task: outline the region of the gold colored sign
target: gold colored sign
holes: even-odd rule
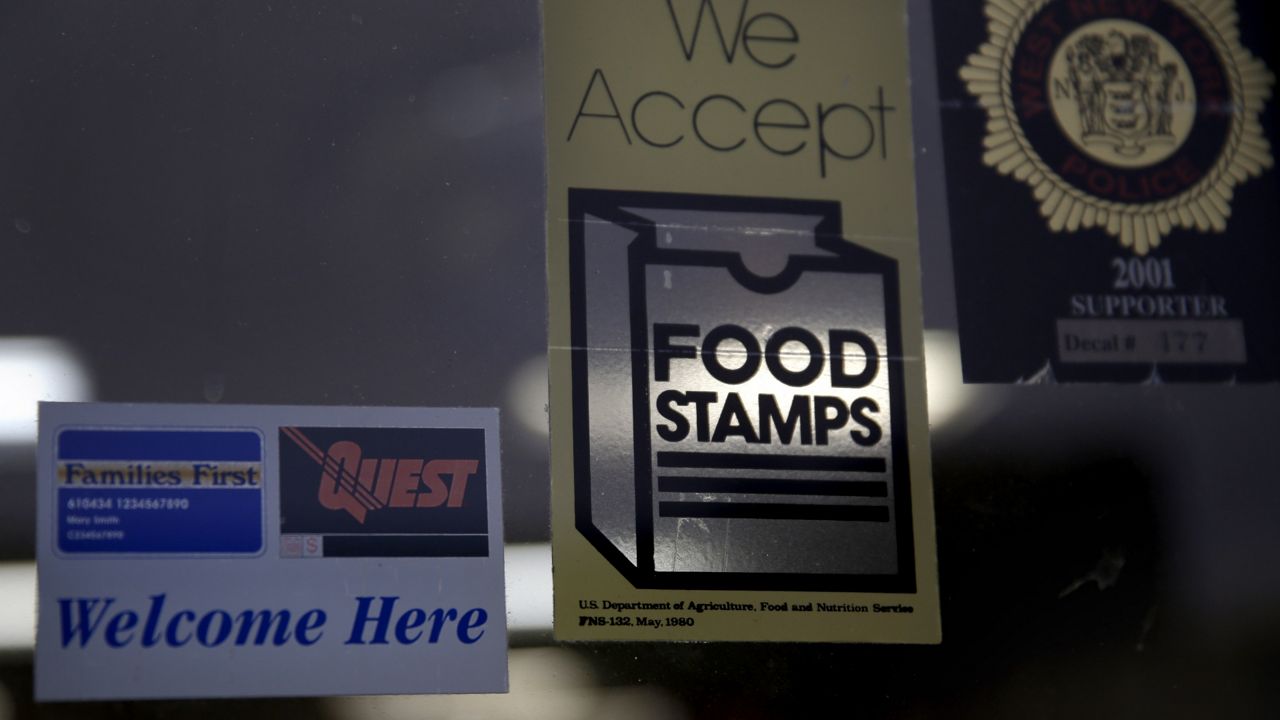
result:
[[[930,643],[940,639],[932,501],[922,362],[922,333],[904,3],[835,0],[795,3],[778,0],[550,0],[544,4],[548,163],[548,237],[555,628],[563,640],[743,640]]]

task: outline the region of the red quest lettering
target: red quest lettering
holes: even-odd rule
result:
[[[363,524],[369,512],[387,508],[457,508],[463,506],[469,479],[478,471],[479,461],[474,459],[366,458],[359,443],[347,440],[335,441],[322,455],[317,446],[295,428],[284,428],[285,434],[322,466],[316,498],[325,509],[346,511],[358,522]]]

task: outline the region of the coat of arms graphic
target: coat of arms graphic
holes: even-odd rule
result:
[[[1071,94],[1079,105],[1080,141],[1091,148],[1100,145],[1113,149],[1120,156],[1142,156],[1151,145],[1175,143],[1176,139],[1172,131],[1172,108],[1171,88],[1180,75],[1174,63],[1160,63],[1157,46],[1151,35],[1144,33],[1125,34],[1113,29],[1105,36],[1095,33],[1087,33],[1067,49],[1068,81]]]
[[[960,70],[960,77],[988,114],[983,160],[988,166],[1029,185],[1051,230],[1061,233],[1099,227],[1136,253],[1143,256],[1177,228],[1220,233],[1226,230],[1234,187],[1271,167],[1273,158],[1259,121],[1274,80],[1270,71],[1239,42],[1233,3],[1195,0],[1145,0],[1128,3],[1063,2],[1052,0],[987,0],[989,38]]]

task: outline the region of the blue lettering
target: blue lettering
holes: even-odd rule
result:
[[[295,632],[295,637],[300,645],[307,646],[315,644],[323,636],[323,631],[318,631],[313,638],[307,634],[323,626],[327,618],[326,613],[320,609],[313,609],[300,616]]]
[[[214,610],[205,614],[197,624],[196,633],[197,640],[206,647],[214,647],[224,642],[230,634],[232,627],[232,617],[224,610]],[[217,632],[211,635],[211,629],[215,620],[219,620]]]
[[[397,640],[403,644],[410,644],[417,641],[422,635],[422,631],[418,631],[411,636],[408,631],[419,627],[425,623],[427,616],[423,610],[417,608],[413,608],[400,617],[396,624],[395,635]]]
[[[364,626],[370,622],[369,611],[374,599],[372,596],[359,596],[357,600],[357,611],[350,636],[345,644],[364,644]],[[375,628],[373,638],[369,644],[387,644],[387,632],[394,605],[398,600],[398,596],[381,596],[381,610],[375,621]]]
[[[428,642],[432,644],[437,643],[446,621],[456,620],[458,615],[457,610],[453,608],[446,610],[437,607],[430,615],[433,624]]]
[[[476,642],[483,636],[485,631],[482,629],[473,636],[470,633],[471,629],[480,628],[487,622],[487,612],[481,608],[473,608],[465,613],[458,622],[457,635],[459,640],[465,644],[472,644]]]
[[[180,610],[165,619],[166,594],[149,595],[149,606],[145,614],[132,609],[111,610],[117,598],[58,598],[63,648],[76,643],[81,647],[87,647],[102,626],[102,640],[108,648],[120,648],[132,645],[136,639],[142,647],[164,646],[180,648],[195,640],[205,647],[216,647],[232,640],[236,646],[273,644],[281,647],[296,638],[298,645],[311,646],[320,640],[327,617],[323,610],[316,608],[297,616],[296,624],[292,623],[294,615],[290,610],[245,610],[235,615],[224,609],[210,610],[201,615],[190,609]],[[386,597],[380,615],[372,620],[376,625],[373,642],[385,644],[388,625],[396,597]],[[425,616],[418,618],[401,619],[396,634],[400,637],[425,622]],[[361,598],[363,614],[367,623],[372,598]],[[355,642],[362,642],[359,626],[353,636]]]
[[[151,604],[144,627],[141,644],[145,647],[150,647],[159,643],[160,639],[157,633],[165,597],[163,593],[150,596]]]
[[[255,623],[259,623],[257,635],[254,641],[254,645],[261,645],[265,643],[273,623],[276,623],[276,631],[272,640],[273,644],[279,646],[288,642],[290,634],[289,626],[290,614],[286,609],[274,614],[266,610],[256,612],[247,610],[238,615],[239,628],[235,642],[236,646],[246,644]]]
[[[192,636],[189,631],[184,638],[179,639],[178,634],[178,627],[185,617],[186,622],[194,622],[196,618],[195,612],[188,610],[184,610],[177,613],[170,620],[167,626],[165,636],[165,640],[167,644],[173,647],[181,647],[190,641]]]
[[[76,612],[74,618],[72,612],[72,599],[60,599],[58,601],[60,609],[62,636],[62,646],[66,647],[78,636],[80,646],[84,647],[91,638],[111,605],[115,602],[115,598],[94,598],[90,599],[82,598],[74,599]],[[98,604],[103,603],[94,618],[93,613]]]
[[[473,608],[460,615],[457,608],[436,608],[429,611],[421,608],[410,608],[397,615],[395,608],[399,596],[362,596],[357,598],[357,607],[351,632],[345,644],[389,644],[388,634],[392,635],[396,643],[407,645],[423,641],[429,644],[438,644],[451,622],[455,625],[453,630],[458,640],[465,644],[473,644],[483,637],[488,616],[483,608]],[[374,609],[375,600],[381,600],[380,605]],[[371,636],[366,627],[373,624]]]
[[[132,611],[125,611],[115,615],[108,623],[104,633],[104,638],[109,646],[118,648],[127,645],[132,639],[131,630],[137,625],[138,615]],[[121,633],[128,633],[122,640],[120,636]]]

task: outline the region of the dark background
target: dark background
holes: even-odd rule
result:
[[[539,388],[546,341],[543,157],[537,5],[525,0],[373,2],[11,0],[0,5],[0,337],[39,335],[69,342],[91,370],[95,400],[119,401],[501,406],[505,532],[510,543],[544,542],[549,538],[547,444]],[[944,637],[940,647],[711,643],[556,645],[545,632],[514,637],[511,696],[484,701],[454,698],[32,705],[29,652],[0,656],[0,715],[52,717],[664,717],[765,718],[839,714],[854,717],[1276,717],[1280,706],[1274,680],[1280,667],[1280,483],[1280,386],[960,386],[954,344],[955,313],[928,2],[911,0],[921,226],[932,395],[960,398],[957,414],[935,423],[933,441]],[[29,446],[0,447],[0,557],[17,562],[34,557],[34,454]],[[991,232],[1010,236],[1036,213],[1018,188],[1006,188],[1010,207],[1027,207],[1024,221],[1001,219]],[[1275,262],[1272,255],[1221,258],[1241,274]],[[1268,238],[1276,222],[1236,216],[1232,222]],[[1256,19],[1244,28],[1254,49],[1271,41]],[[1014,291],[1009,306],[1032,302]],[[992,345],[993,359],[1015,351]]]
[[[958,305],[966,379],[975,382],[1010,382],[1033,375],[1051,359],[1059,381],[1142,382],[1152,374],[1152,365],[1089,365],[1057,363],[1056,319],[1069,316],[1071,294],[1137,292],[1112,290],[1111,259],[1135,256],[1100,227],[1072,234],[1051,232],[1027,183],[1001,175],[981,162],[988,113],[967,90],[957,71],[989,36],[979,2],[935,1],[935,44],[950,206]],[[1249,363],[1244,366],[1159,366],[1161,376],[1165,381],[1273,382],[1280,378],[1280,284],[1274,281],[1275,268],[1280,267],[1280,246],[1273,237],[1280,222],[1280,184],[1274,169],[1236,185],[1226,234],[1176,229],[1148,257],[1171,257],[1178,294],[1223,294],[1230,314],[1244,321]],[[1273,3],[1239,0],[1241,41],[1274,72],[1278,67],[1270,30],[1280,21]],[[1268,103],[1261,122],[1276,154],[1275,99]]]

